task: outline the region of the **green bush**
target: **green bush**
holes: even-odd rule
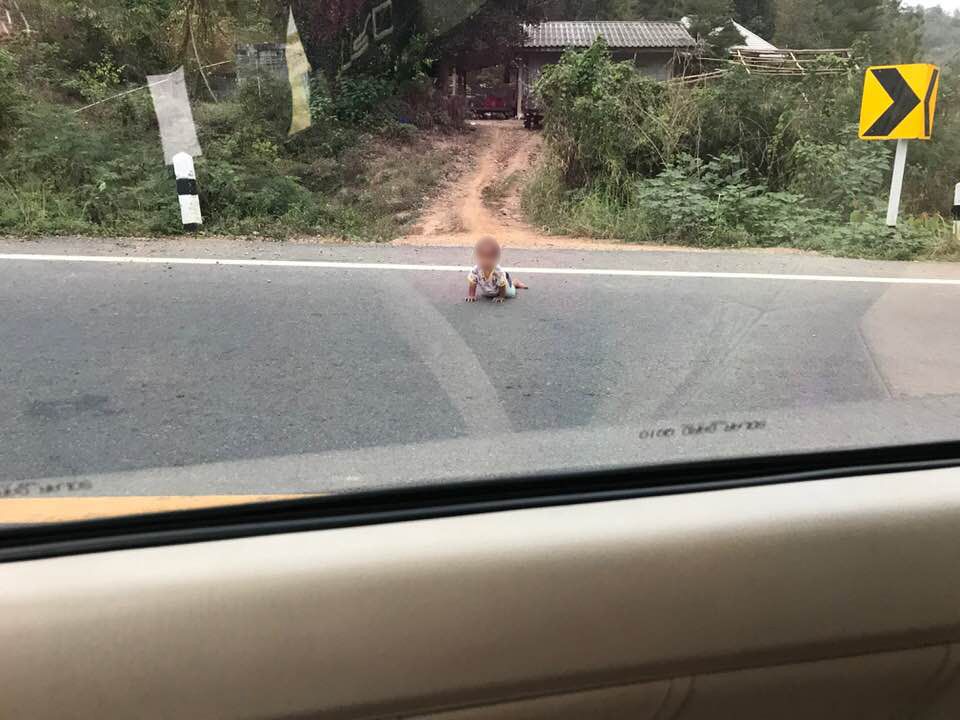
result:
[[[950,255],[944,246],[945,228],[942,222],[919,222],[908,214],[896,232],[882,224],[882,201],[889,181],[890,149],[886,144],[858,141],[853,121],[857,118],[862,73],[831,58],[818,61],[830,73],[793,78],[756,76],[737,69],[703,87],[668,86],[645,79],[631,64],[614,62],[602,40],[585,52],[566,52],[557,65],[546,68],[535,89],[544,108],[549,159],[524,192],[524,207],[532,219],[551,230],[644,242],[663,242],[715,247],[738,246],[787,246],[852,256],[900,259]],[[960,170],[960,140],[944,138],[938,155],[932,142],[918,150],[944,193],[947,173]],[[916,186],[906,204],[908,211],[943,209],[924,199]],[[955,109],[937,121],[960,130],[960,119]],[[930,185],[913,170],[912,178],[918,186]]]
[[[559,63],[546,69],[535,89],[546,111],[545,135],[562,164],[564,178],[570,187],[597,181],[616,189],[634,172],[645,173],[657,168],[658,148],[647,130],[648,118],[663,101],[664,86],[640,75],[629,62],[613,62],[605,42],[600,39],[586,52],[567,51]]]
[[[0,206],[0,233],[168,234],[182,232],[172,170],[165,166],[150,93],[144,89],[145,75],[166,72],[189,57],[188,68],[194,65],[192,48],[184,44],[187,7],[175,0],[82,3],[78,0],[19,0],[35,31],[9,41],[0,50],[0,185],[10,201]],[[374,239],[389,239],[405,228],[426,191],[440,180],[447,153],[419,143],[417,128],[405,122],[416,117],[395,95],[430,97],[428,43],[421,37],[365,74],[341,77],[331,91],[320,73],[311,80],[311,127],[291,137],[287,135],[290,123],[290,89],[285,79],[248,82],[214,104],[196,73],[188,73],[188,91],[203,154],[195,160],[206,233],[311,234]],[[258,4],[205,3],[193,18],[201,57],[208,63],[233,56],[233,38],[264,38],[285,27],[286,14]]]
[[[908,219],[897,231],[884,226],[879,208],[872,212],[855,211],[851,215],[819,207],[803,194],[770,190],[764,185],[747,182],[747,172],[737,157],[725,156],[704,163],[687,155],[652,178],[636,179],[627,192],[614,196],[600,188],[567,190],[558,166],[543,167],[523,193],[524,208],[534,221],[555,232],[619,239],[632,242],[690,245],[700,247],[792,247],[843,256],[899,260],[938,256],[946,257],[956,250],[943,245],[948,236],[946,224]]]
[[[382,135],[387,138],[403,144],[408,144],[414,141],[418,134],[418,128],[413,124],[391,121],[386,124],[382,130]]]
[[[848,214],[859,209],[875,209],[877,199],[883,195],[890,167],[891,150],[883,144],[854,141],[843,144],[818,143],[802,139],[794,145],[788,160],[790,189],[806,195],[824,207],[834,208]]]
[[[19,128],[22,122],[22,107],[26,102],[26,97],[16,79],[17,64],[15,59],[11,54],[0,48],[0,150],[8,147],[13,137],[14,132]]]
[[[907,209],[916,212],[947,213],[952,204],[953,188],[960,179],[960,55],[955,60],[942,67],[940,93],[934,123],[933,138],[929,141],[910,143],[908,158],[909,164],[904,186],[904,204]]]
[[[124,68],[116,63],[105,50],[97,60],[89,63],[64,80],[62,84],[66,88],[74,92],[86,102],[96,102],[116,93],[121,85]]]
[[[389,116],[388,100],[392,99],[395,88],[393,82],[385,78],[365,75],[352,75],[341,78],[333,102],[334,113],[338,120],[362,128],[371,129],[381,127]]]

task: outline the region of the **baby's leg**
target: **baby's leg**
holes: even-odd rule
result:
[[[506,278],[508,283],[508,287],[513,291],[513,294],[508,295],[507,297],[516,297],[516,290],[521,289],[529,289],[529,287],[523,282],[518,279],[512,278],[509,272],[506,272]]]
[[[528,289],[527,285],[518,279],[512,278],[509,272],[506,273],[507,285],[507,290],[505,296],[507,298],[515,298],[517,294],[517,289]]]

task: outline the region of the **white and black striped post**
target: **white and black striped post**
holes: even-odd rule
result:
[[[955,193],[952,211],[954,235],[956,239],[960,240],[960,182],[955,187]]]
[[[176,183],[183,226],[186,231],[196,231],[202,223],[202,217],[198,194],[194,163],[192,157],[183,151],[172,157],[176,179]]]

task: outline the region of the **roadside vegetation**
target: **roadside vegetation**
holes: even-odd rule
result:
[[[227,102],[198,104],[194,115],[204,155],[196,160],[206,233],[281,236],[302,233],[371,240],[392,239],[408,225],[430,189],[440,181],[455,153],[452,145],[437,142],[429,133],[408,132],[401,126],[360,131],[336,127],[287,141],[283,105],[267,103],[250,87]],[[149,96],[142,94],[106,106],[85,117],[64,111],[61,103],[33,102],[23,109],[13,151],[6,151],[0,165],[0,175],[8,201],[0,207],[0,232],[23,234],[58,234],[133,235],[176,234],[182,230],[171,170],[164,165]]]
[[[474,54],[509,60],[523,22],[554,19],[692,18],[691,31],[704,37],[704,53],[719,58],[733,39],[731,17],[787,47],[854,47],[857,63],[830,67],[837,74],[798,78],[753,76],[734,71],[701,86],[683,87],[652,82],[628,64],[615,63],[601,42],[587,52],[571,53],[544,74],[537,89],[547,110],[546,153],[522,192],[529,219],[552,232],[630,241],[715,247],[786,246],[851,256],[886,258],[960,258],[946,218],[953,185],[960,180],[960,15],[906,8],[891,0],[491,0],[444,33],[425,36],[419,27],[394,35],[348,71],[317,71],[311,83],[311,128],[289,138],[290,90],[283,77],[237,82],[236,45],[283,39],[289,10],[286,0],[18,0],[32,28],[0,43],[0,182],[6,202],[0,204],[0,234],[163,235],[182,232],[172,170],[165,167],[146,77],[184,66],[202,153],[196,162],[205,233],[281,237],[299,234],[369,240],[390,240],[414,226],[420,209],[472,138],[464,129],[464,104],[445,97],[435,79],[445,61]],[[894,232],[883,225],[893,143],[864,143],[855,136],[864,65],[922,60],[943,63],[942,85],[933,142],[911,142],[902,225]],[[499,207],[522,178],[511,175],[485,191],[486,203]],[[357,2],[325,0],[295,7],[345,12]],[[332,43],[316,43],[322,60]]]
[[[536,88],[546,112],[547,159],[524,190],[524,207],[532,221],[552,232],[638,242],[681,244],[702,247],[790,247],[846,256],[893,259],[960,259],[960,247],[952,236],[949,214],[953,186],[960,178],[960,62],[944,68],[933,142],[911,142],[900,227],[893,231],[884,225],[893,143],[858,141],[857,123],[865,57],[852,66],[824,58],[824,67],[836,74],[809,74],[803,77],[766,77],[735,69],[719,79],[694,87],[655,83],[637,72],[630,63],[615,63],[601,40],[587,52],[567,52],[561,63],[546,70]]]
[[[284,18],[284,3],[248,3],[249,25],[232,27],[244,13],[212,17],[220,30],[203,33],[201,20],[184,18],[184,11],[199,3],[157,0],[132,3],[138,12],[122,12],[124,4],[106,0],[86,6],[67,0],[20,2],[34,30],[0,46],[0,181],[6,201],[0,205],[0,234],[164,235],[182,232],[172,170],[164,165],[150,93],[143,88],[147,74],[166,72],[183,62],[187,68],[193,114],[203,154],[196,161],[205,233],[276,236],[307,234],[369,240],[391,239],[406,230],[426,197],[452,165],[458,149],[448,139],[459,131],[426,73],[429,63],[424,45],[412,43],[402,58],[392,58],[389,72],[342,77],[334,90],[318,77],[312,85],[312,128],[289,139],[290,92],[283,79],[244,83],[211,93],[183,45],[191,30],[204,39],[201,49],[208,59],[232,58],[233,48],[221,35],[279,38]]]

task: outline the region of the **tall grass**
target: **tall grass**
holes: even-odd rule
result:
[[[362,133],[339,126],[317,127],[290,142],[285,136],[283,115],[274,110],[284,102],[245,94],[225,102],[196,104],[194,115],[204,153],[196,163],[205,232],[213,234],[319,235],[351,239],[388,240],[405,231],[412,213],[441,178],[453,155],[446,145],[434,143],[429,132],[392,128],[381,134]],[[14,151],[0,156],[0,184],[10,201],[0,205],[0,234],[166,235],[182,232],[173,172],[163,164],[158,133],[147,96],[133,97],[125,108],[115,107],[77,116],[64,104],[38,101],[25,111],[15,134]]]

